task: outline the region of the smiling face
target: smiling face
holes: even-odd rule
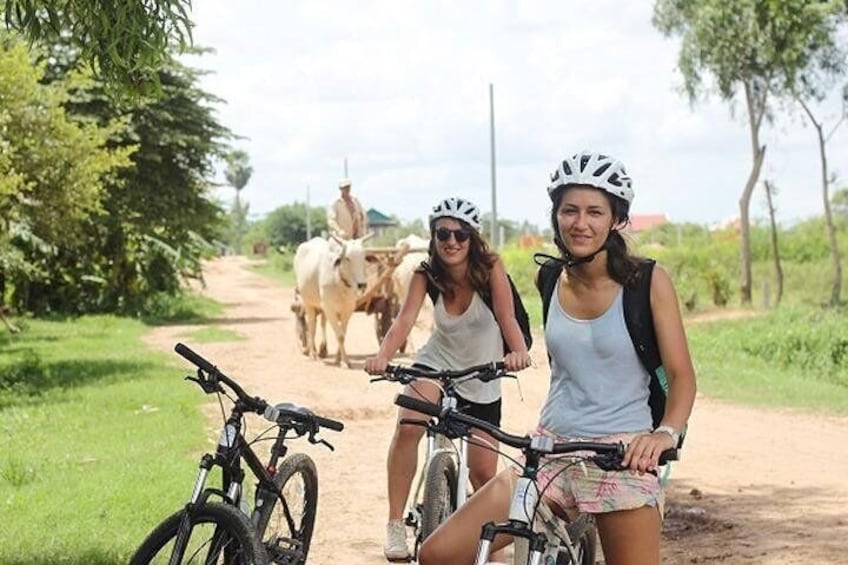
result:
[[[588,186],[577,185],[564,190],[559,200],[555,213],[557,227],[561,238],[567,249],[576,257],[584,257],[600,249],[606,240],[615,222],[610,200],[602,190]]]
[[[435,243],[437,254],[446,267],[457,265],[467,261],[469,254],[471,238],[470,237],[470,228],[457,219],[445,217],[437,219],[434,224],[433,240]],[[463,235],[457,238],[456,231],[469,235],[464,241],[461,242],[457,239],[463,239]],[[443,241],[440,236],[440,230],[443,234],[447,229],[447,239]]]

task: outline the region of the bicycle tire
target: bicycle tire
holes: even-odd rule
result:
[[[229,565],[264,565],[268,562],[266,554],[246,516],[233,506],[220,503],[210,502],[199,505],[193,510],[189,545],[180,563],[225,563]],[[176,538],[186,510],[182,509],[167,518],[156,527],[141,544],[130,561],[130,565],[145,565],[169,562],[171,555],[170,545]]]
[[[297,453],[285,458],[274,477],[274,483],[278,492],[257,494],[257,512],[256,531],[271,563],[282,565],[302,565],[306,561],[312,538],[317,511],[318,493],[318,477],[315,464],[307,454]],[[281,502],[280,495],[286,503]]]
[[[577,565],[594,565],[597,551],[597,530],[593,519],[590,514],[580,513],[574,521],[568,524],[567,529],[572,540],[578,540],[574,543],[578,560]],[[574,565],[569,552],[561,551],[557,557],[556,565]]]
[[[421,543],[443,522],[456,510],[457,506],[456,494],[458,479],[457,467],[450,453],[442,452],[434,455],[428,467],[421,507],[421,526],[419,534]]]

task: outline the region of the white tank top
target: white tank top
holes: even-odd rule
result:
[[[427,342],[418,352],[415,362],[436,370],[463,369],[475,365],[503,360],[504,355],[502,334],[493,313],[478,294],[474,293],[471,303],[461,315],[451,315],[445,310],[443,297],[440,293],[434,306],[434,330]],[[466,400],[483,404],[497,401],[501,395],[500,379],[485,384],[477,380],[470,380],[459,385],[456,390],[460,396]]]
[[[640,362],[627,329],[623,311],[623,290],[620,289],[610,307],[597,318],[589,320],[576,319],[565,313],[554,293],[545,330],[545,337],[552,371],[550,389],[540,417],[540,426],[560,436],[571,438],[597,438],[620,433],[637,432],[651,429],[651,415],[648,402],[649,390],[649,375]]]

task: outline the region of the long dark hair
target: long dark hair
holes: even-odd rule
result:
[[[470,233],[468,261],[468,278],[473,288],[479,293],[484,294],[489,293],[491,271],[498,257],[497,253],[491,251],[487,243],[478,232],[466,222],[453,217],[462,227]],[[453,297],[455,284],[447,274],[447,269],[437,252],[436,246],[435,225],[435,220],[430,226],[429,259],[415,271],[423,272],[438,289],[443,294],[449,297]]]
[[[638,272],[638,265],[643,261],[641,257],[631,254],[626,241],[618,229],[611,229],[603,246],[607,253],[607,270],[611,278],[620,284],[625,285],[631,284],[634,277]],[[576,185],[567,185],[559,189],[552,195],[551,224],[554,237],[554,242],[560,253],[561,258],[565,261],[574,258],[562,240],[557,219],[557,212],[563,196],[567,190]],[[625,200],[606,191],[598,188],[584,185],[602,192],[610,205],[615,226],[623,226],[629,223],[629,203]]]

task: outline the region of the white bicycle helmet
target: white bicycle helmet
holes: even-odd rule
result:
[[[625,200],[628,205],[632,204],[634,196],[631,179],[627,174],[621,162],[607,155],[586,151],[582,151],[564,160],[551,176],[551,183],[547,188],[549,196],[553,199],[556,191],[562,187],[576,184],[593,186]]]
[[[451,197],[441,201],[434,207],[429,217],[429,222],[432,227],[433,222],[439,218],[446,217],[454,218],[465,222],[478,232],[481,230],[480,217],[480,212],[476,205],[467,200],[461,198]]]

